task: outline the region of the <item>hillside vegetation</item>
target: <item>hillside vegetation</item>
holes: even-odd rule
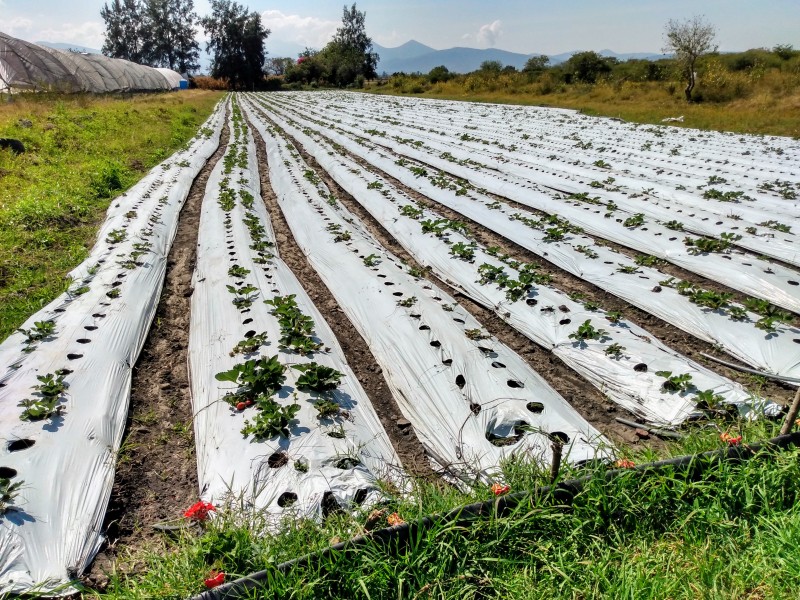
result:
[[[394,74],[387,80],[372,82],[367,88],[372,92],[386,94],[404,94],[446,99],[552,106],[576,109],[589,114],[620,118],[634,122],[659,123],[665,118],[684,116],[681,126],[759,134],[800,136],[800,123],[796,117],[800,104],[800,52],[783,45],[772,50],[756,49],[730,54],[712,54],[702,57],[698,64],[698,83],[692,104],[684,100],[682,73],[672,59],[618,61],[589,52],[576,54],[567,62],[549,68],[545,60],[531,59],[525,69],[519,71],[492,61],[484,63],[481,69],[467,74],[452,74],[443,67],[437,67],[427,74]]]

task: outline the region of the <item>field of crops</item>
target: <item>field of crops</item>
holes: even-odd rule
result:
[[[197,223],[192,225],[190,277],[182,326],[195,441],[199,498],[220,507],[232,500],[264,510],[277,530],[286,514],[320,519],[335,509],[376,504],[387,487],[402,491],[410,472],[442,477],[453,483],[496,482],[501,461],[516,455],[547,464],[562,445],[566,462],[613,460],[616,445],[636,439],[614,416],[668,428],[708,417],[777,415],[800,379],[800,200],[800,142],[784,138],[752,137],[632,124],[560,110],[319,92],[233,95],[220,105],[193,141],[113,202],[90,257],[72,273],[73,285],[0,345],[0,484],[4,511],[0,542],[1,590],[57,589],[82,574],[99,550],[132,391],[132,374],[157,310],[179,226],[187,227],[184,207],[192,189],[199,189]],[[766,383],[713,361],[709,355],[786,378],[787,384]],[[167,365],[180,354],[159,354]]]

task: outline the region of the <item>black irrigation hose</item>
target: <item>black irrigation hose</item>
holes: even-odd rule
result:
[[[557,503],[567,505],[594,476],[589,475],[580,478],[568,480],[552,485],[538,487],[533,490],[505,495],[488,501],[476,503],[454,509],[443,515],[424,516],[413,522],[374,531],[334,545],[317,552],[308,554],[279,564],[271,569],[257,572],[193,596],[190,600],[230,600],[250,597],[248,593],[268,585],[270,573],[277,571],[284,573],[294,568],[302,567],[336,553],[351,552],[368,543],[375,543],[387,545],[391,542],[403,542],[409,539],[418,531],[426,530],[438,522],[459,524],[496,515],[507,515],[529,498],[550,496]],[[735,462],[747,461],[763,449],[784,449],[791,445],[800,445],[800,431],[757,443],[731,446],[721,449],[639,465],[631,469],[615,469],[605,472],[605,479],[610,480],[623,473],[638,472],[643,475],[651,475],[672,467],[689,467],[691,477],[699,477],[716,459]]]

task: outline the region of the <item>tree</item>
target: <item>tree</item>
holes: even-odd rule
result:
[[[665,30],[665,41],[664,52],[674,53],[687,81],[685,91],[686,101],[692,101],[692,92],[696,83],[696,64],[699,57],[709,52],[716,51],[717,47],[713,42],[717,32],[714,27],[706,21],[704,17],[697,15],[684,21],[670,20],[667,24]]]
[[[495,76],[499,75],[503,68],[502,62],[495,60],[486,60],[481,63],[479,67],[479,71],[483,74],[491,76]]]
[[[213,51],[211,73],[213,77],[228,79],[230,87],[234,89],[243,89],[254,88],[263,78],[262,70],[266,56],[264,42],[271,32],[262,25],[259,13],[255,12],[248,13],[248,8],[230,0],[211,0],[212,14],[201,19],[201,25],[208,36],[207,51]]]
[[[110,7],[107,3],[102,7],[100,13],[106,25],[105,41],[102,47],[102,53],[113,58],[121,58],[137,63],[142,62],[143,16],[143,7],[140,0],[112,0]]]
[[[184,72],[196,71],[199,67],[199,45],[195,38],[198,16],[194,11],[193,0],[145,0],[145,18],[149,34],[143,43],[143,55],[148,65],[165,67]]]
[[[582,83],[594,84],[601,76],[609,74],[612,69],[610,60],[592,51],[587,51],[574,54],[566,61],[565,67],[566,71],[575,80]]]
[[[548,67],[550,60],[548,56],[545,55],[531,56],[526,62],[522,70],[522,72],[532,75],[536,75],[542,72]]]
[[[444,82],[449,81],[452,77],[452,75],[445,65],[441,65],[433,68],[428,74],[428,78],[431,83]]]
[[[295,60],[289,57],[276,57],[274,58],[267,58],[265,65],[265,72],[270,75],[281,76],[285,75],[287,71],[295,62]]]
[[[793,45],[789,44],[777,44],[772,50],[778,57],[785,61],[790,59],[794,57],[798,52],[794,50]]]
[[[330,82],[342,86],[350,85],[358,80],[371,79],[377,76],[376,69],[379,58],[378,54],[373,51],[373,44],[371,38],[365,32],[365,12],[358,11],[355,3],[349,8],[345,5],[343,9],[342,25],[338,28],[331,42],[322,50],[320,58],[326,66],[327,76]]]
[[[174,69],[184,73],[198,70],[199,45],[195,38],[198,18],[193,7],[193,0],[112,0],[111,5],[104,5],[100,13],[106,24],[106,40],[102,50],[104,54],[116,58],[123,58],[137,63]]]

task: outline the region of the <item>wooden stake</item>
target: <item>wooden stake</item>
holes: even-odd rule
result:
[[[780,431],[780,435],[785,435],[790,432],[800,409],[800,388],[798,388],[793,400],[792,404],[786,416],[782,427]]]

